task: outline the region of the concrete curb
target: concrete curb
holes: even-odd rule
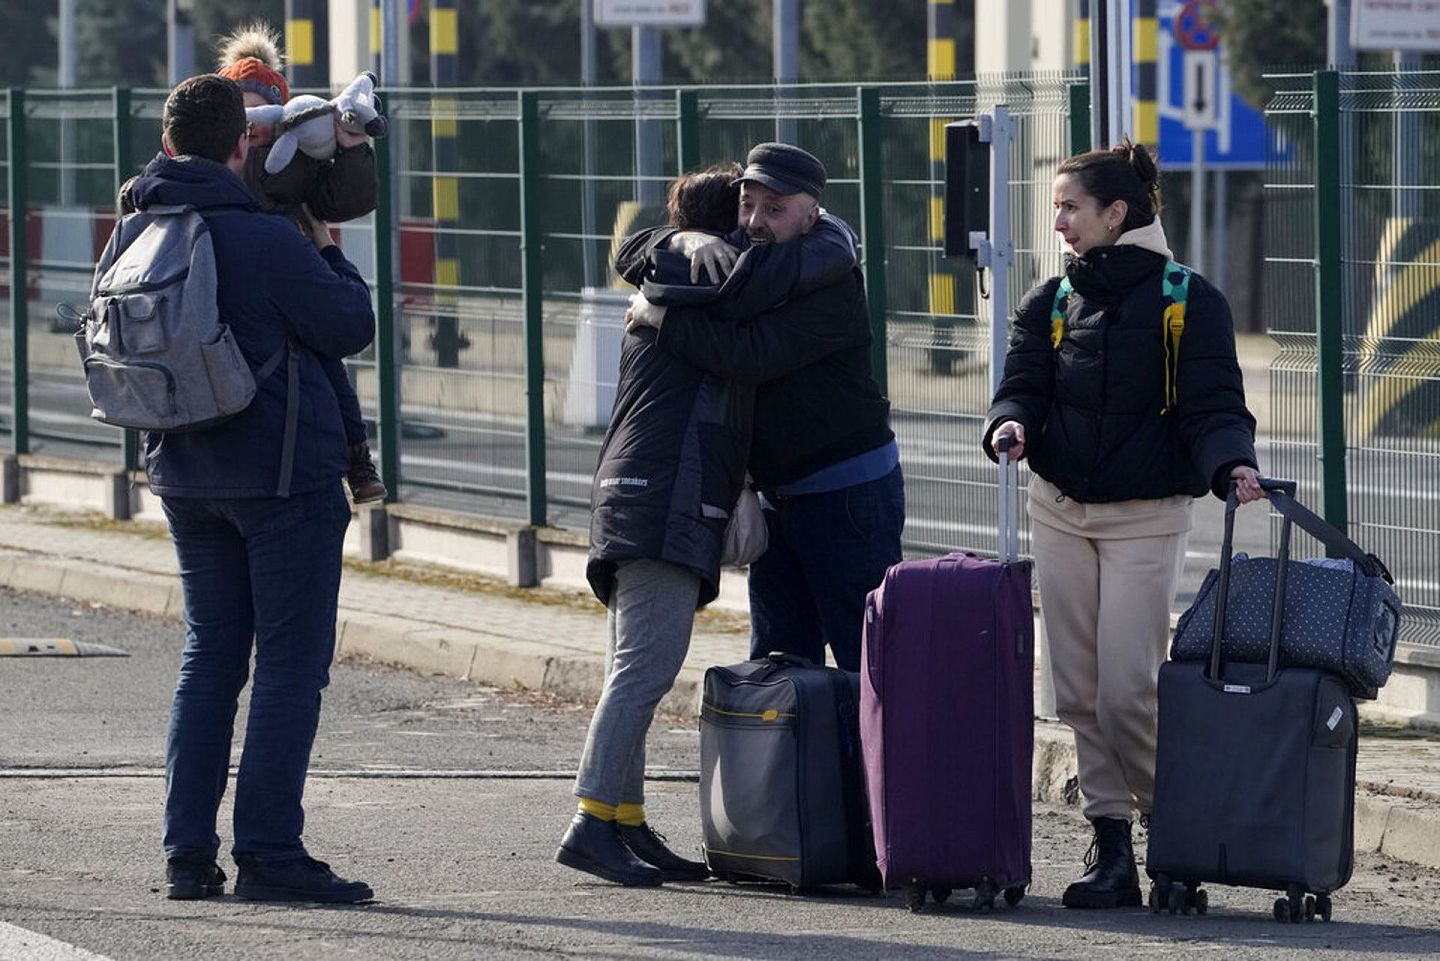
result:
[[[403,618],[342,609],[337,624],[337,657],[360,656],[418,671],[444,674],[499,687],[521,687],[575,700],[594,700],[603,680],[603,656],[596,654],[557,655],[551,645],[457,628],[420,625]],[[0,586],[179,620],[184,606],[177,577],[133,569],[120,570],[95,562],[0,549]],[[1421,800],[1377,794],[1362,785],[1356,802],[1355,851],[1376,853],[1432,868],[1440,868],[1440,807]],[[1033,799],[1052,804],[1073,805],[1077,802],[1075,747],[1069,731],[1057,722],[1037,721],[1035,731]],[[687,667],[661,706],[662,711],[688,716],[697,713],[703,672]]]

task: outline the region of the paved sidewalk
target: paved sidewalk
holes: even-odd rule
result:
[[[606,636],[605,612],[594,600],[549,589],[518,590],[482,578],[384,562],[349,565],[341,584],[338,657],[362,656],[424,672],[436,672],[503,687],[519,686],[581,700],[596,698],[601,684]],[[55,595],[173,618],[181,615],[182,603],[173,548],[161,527],[118,523],[38,508],[4,506],[0,508],[0,586]],[[1363,737],[1359,756],[1356,847],[1440,869],[1440,737],[1378,730]],[[740,617],[701,615],[680,680],[661,708],[670,713],[694,716],[704,670],[709,665],[743,660],[748,650],[748,634]],[[1037,799],[1054,802],[1073,800],[1074,748],[1067,730],[1056,723],[1036,723],[1035,791]]]

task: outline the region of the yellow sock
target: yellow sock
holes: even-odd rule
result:
[[[616,806],[616,818],[620,824],[627,826],[637,826],[645,822],[645,812],[643,804],[623,802]]]
[[[579,810],[603,821],[615,821],[617,817],[617,807],[597,800],[581,797],[579,801]]]

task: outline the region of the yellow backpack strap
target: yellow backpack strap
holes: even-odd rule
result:
[[[1052,348],[1058,350],[1064,335],[1065,323],[1065,313],[1069,298],[1074,291],[1069,277],[1062,277],[1057,289],[1052,305],[1051,320],[1051,338]]]
[[[1162,299],[1165,304],[1162,315],[1162,340],[1165,352],[1165,402],[1160,414],[1167,413],[1178,404],[1178,382],[1179,348],[1184,329],[1188,290],[1192,270],[1171,260],[1166,263],[1162,276]]]

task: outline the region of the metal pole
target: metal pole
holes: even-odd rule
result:
[[[1226,170],[1218,169],[1214,171],[1214,185],[1210,231],[1211,235],[1211,243],[1209,261],[1209,271],[1206,276],[1214,286],[1223,291],[1227,284],[1227,267],[1228,195],[1228,178]]]
[[[780,86],[797,83],[798,74],[799,0],[773,0],[773,66],[776,83]],[[776,117],[775,140],[784,143],[795,143],[797,136],[797,125],[794,118]],[[783,100],[784,91],[780,93]]]
[[[1205,186],[1204,163],[1205,131],[1201,129],[1191,129],[1192,157],[1189,242],[1187,254],[1189,265],[1199,272],[1204,273],[1205,201]]]
[[[456,231],[460,225],[458,162],[458,143],[457,99],[453,96],[440,94],[440,88],[455,87],[458,77],[458,13],[456,0],[431,0],[430,45],[430,64],[433,84],[431,132],[432,146],[432,215],[435,227],[434,244],[435,259],[434,274],[437,313],[431,342],[439,368],[459,367],[459,354],[470,344],[459,328],[458,295],[461,269]]]
[[[677,128],[677,173],[681,174],[697,168],[701,165],[699,92],[697,89],[676,90]]]
[[[68,90],[76,87],[75,41],[75,0],[60,0],[58,23],[58,77],[61,88]],[[66,115],[71,102],[67,99],[62,107],[62,115],[59,125],[59,155],[61,164],[59,186],[59,201],[62,205],[75,204],[74,137],[74,122]]]
[[[398,501],[401,473],[398,381],[399,377],[398,340],[395,319],[395,270],[394,247],[395,227],[393,163],[394,142],[386,136],[375,143],[377,174],[377,203],[373,221],[375,235],[376,316],[375,363],[377,382],[377,434],[380,450],[380,469],[388,491],[387,502]],[[388,18],[384,24],[394,24]]]
[[[7,172],[8,183],[10,243],[10,308],[12,363],[11,434],[12,452],[17,455],[28,453],[28,292],[26,227],[27,214],[25,90],[11,87],[8,96],[7,138],[9,150]]]
[[[1314,74],[1315,210],[1315,232],[1319,451],[1323,516],[1330,524],[1343,531],[1347,529],[1346,460],[1343,397],[1343,328],[1344,292],[1342,266],[1341,138],[1340,134],[1339,75],[1336,71],[1319,71]]]
[[[193,0],[167,0],[167,59],[169,70],[169,83],[172,87],[196,73],[194,54],[194,33],[190,18]]]
[[[1092,94],[1092,145],[1097,150],[1115,143],[1129,128],[1131,119],[1128,115],[1133,100],[1133,83],[1131,66],[1133,62],[1132,33],[1128,0],[1091,0],[1091,35],[1090,83]]]
[[[546,443],[544,399],[543,298],[542,229],[540,215],[541,196],[538,93],[521,90],[519,97],[519,120],[520,224],[521,230],[520,249],[525,351],[527,513],[530,525],[543,526],[547,524]]]
[[[112,89],[113,157],[116,191],[129,178],[134,168],[131,146],[132,136],[131,93],[128,88],[117,87]],[[141,467],[139,431],[127,429],[122,432],[122,461],[126,470],[135,470]]]
[[[1355,52],[1350,42],[1352,0],[1327,0],[1328,12],[1327,37],[1327,59],[1329,64],[1336,67],[1352,66],[1355,62]]]
[[[405,41],[404,7],[396,0],[376,0],[379,6],[380,61],[378,71],[382,86],[395,87],[404,85],[406,78],[401,75],[401,48]]]
[[[888,347],[886,329],[888,294],[886,271],[886,245],[884,219],[884,176],[883,167],[884,123],[880,105],[880,90],[874,87],[859,87],[857,91],[859,114],[858,125],[861,216],[861,253],[872,335],[872,373],[883,393],[888,388]]]
[[[1422,167],[1418,121],[1419,115],[1416,111],[1402,106],[1397,101],[1393,112],[1394,146],[1392,161],[1395,189],[1392,202],[1392,214],[1395,218],[1414,220],[1420,212],[1420,192],[1415,188],[1419,184]],[[1405,51],[1396,51],[1394,55],[1394,99],[1400,100],[1405,89],[1406,78],[1402,74],[1419,71],[1422,67],[1421,54]]]
[[[587,110],[583,126],[583,178],[582,182],[581,231],[585,238],[582,242],[583,281],[586,287],[598,286],[600,273],[595,240],[597,215],[595,186],[593,179],[596,162],[594,121]],[[593,87],[597,78],[596,47],[597,37],[594,16],[594,0],[580,0],[581,12],[580,44],[581,52],[581,84],[587,88]]]
[[[662,139],[663,133],[660,121],[643,117],[646,111],[645,102],[653,98],[654,91],[641,89],[658,85],[661,74],[661,34],[656,27],[632,26],[632,81],[635,88],[635,102],[637,114],[635,125],[636,186],[635,197],[640,204],[648,206],[663,203]]]
[[[329,85],[328,26],[328,0],[285,0],[286,25],[285,40],[286,66],[291,90],[308,88],[324,89]]]
[[[991,112],[991,143],[990,250],[989,254],[991,322],[991,355],[990,392],[992,397],[998,390],[1003,373],[1007,342],[1009,274],[1013,253],[1009,222],[1010,151],[1014,128],[1006,105],[996,105]]]

